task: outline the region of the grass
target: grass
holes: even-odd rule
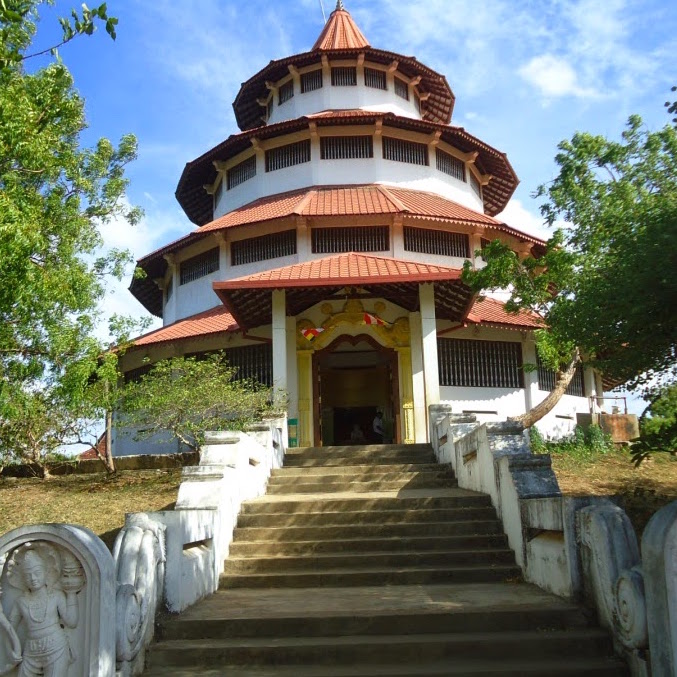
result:
[[[630,453],[627,449],[612,449],[604,453],[600,452],[574,453],[551,448],[552,464],[564,495],[611,495],[620,497],[639,538],[651,516],[665,505],[677,499],[677,458],[666,453],[655,453],[636,468],[632,463]]]
[[[103,474],[74,475],[44,479],[24,478],[20,479],[6,478],[0,480],[0,534],[25,524],[60,522],[86,526],[100,536],[110,549],[127,513],[171,509],[175,503],[181,474],[181,468],[171,469],[143,471],[123,471],[111,476]]]

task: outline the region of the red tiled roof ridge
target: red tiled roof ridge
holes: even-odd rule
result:
[[[349,12],[344,9],[342,3],[337,5],[337,9],[331,14],[322,31],[312,48],[313,51],[320,50],[324,51],[336,49],[358,49],[371,46],[357,25]]]
[[[543,328],[545,325],[543,318],[538,314],[532,311],[526,310],[521,310],[516,313],[509,313],[505,308],[506,304],[502,301],[497,299],[485,296],[480,296],[475,301],[467,318],[468,322],[479,324],[513,325],[525,328]]]

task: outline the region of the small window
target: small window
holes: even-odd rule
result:
[[[227,190],[230,190],[244,182],[256,176],[256,156],[254,155],[236,165],[227,171]]]
[[[331,160],[342,159],[361,159],[373,157],[373,140],[371,136],[342,136],[337,137],[321,137],[321,159],[327,159]]]
[[[234,266],[293,255],[297,253],[296,230],[289,230],[282,232],[231,242],[231,264]]]
[[[551,392],[554,388],[556,383],[556,375],[555,371],[547,367],[542,363],[539,355],[537,353],[538,381],[539,390]],[[579,364],[571,381],[565,392],[568,395],[579,397],[585,397],[583,366]]]
[[[285,83],[280,86],[278,92],[278,100],[279,106],[291,99],[294,95],[294,84],[293,79]]]
[[[466,181],[465,172],[465,166],[464,162],[453,156],[439,149],[436,149],[436,162],[438,170],[464,182]]]
[[[331,80],[332,86],[357,86],[357,71],[356,67],[331,67]]]
[[[383,159],[420,165],[428,165],[428,145],[389,137],[383,137]]]
[[[311,161],[311,148],[310,139],[283,146],[266,151],[265,156],[266,172],[270,172]]]
[[[389,237],[389,226],[361,227],[312,228],[312,253],[321,253],[362,252],[386,251],[390,250]]]
[[[417,228],[404,226],[404,247],[406,251],[451,257],[470,258],[469,236],[465,234],[429,229]]]
[[[365,86],[382,90],[387,90],[386,75],[385,71],[369,68],[364,69]]]
[[[470,184],[473,190],[479,198],[482,198],[482,192],[480,183],[471,170],[469,173],[470,180]]]
[[[219,248],[217,247],[208,251],[186,260],[180,263],[180,286],[206,276],[219,270]]]
[[[408,83],[397,77],[395,77],[394,80],[395,87],[394,87],[396,95],[397,95],[406,100],[409,100],[409,88]]]
[[[301,93],[305,93],[323,88],[323,73],[322,68],[301,74]]]
[[[441,386],[472,387],[493,387],[519,389],[523,387],[522,352],[520,343],[512,342],[438,338],[438,359],[439,381]]]
[[[257,345],[228,348],[224,351],[229,366],[236,368],[235,380],[253,380],[265,386],[272,387],[273,381],[272,344],[266,343]]]

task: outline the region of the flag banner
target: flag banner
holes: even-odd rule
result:
[[[376,316],[366,312],[364,314],[364,323],[367,325],[386,326],[390,326],[390,324],[384,320]]]
[[[315,327],[311,328],[305,329],[301,331],[302,335],[309,341],[313,341],[318,335],[324,331],[324,327]]]

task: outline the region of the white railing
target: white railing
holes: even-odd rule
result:
[[[548,455],[532,455],[527,437],[522,429],[508,423],[479,425],[472,417],[452,414],[449,407],[437,405],[430,408],[430,437],[438,462],[452,464],[460,487],[489,494],[526,580],[563,597],[586,601],[596,608],[600,624],[612,633],[616,652],[626,660],[633,677],[677,677],[677,501],[656,512],[645,529],[641,541],[641,557],[636,535],[625,512],[610,500],[602,497],[562,497]]]

